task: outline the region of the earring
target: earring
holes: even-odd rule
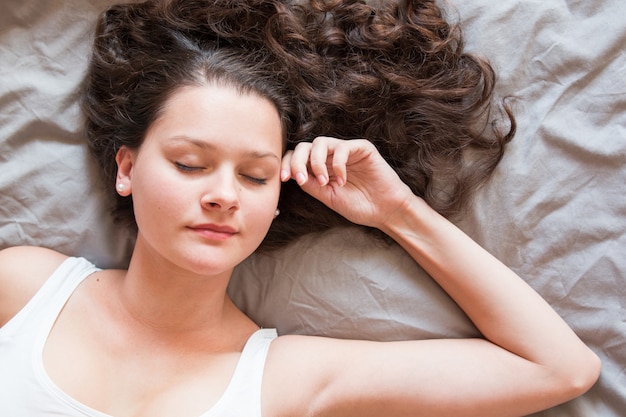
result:
[[[280,213],[280,210],[278,209],[276,209],[274,215],[274,217],[278,217]]]
[[[116,189],[120,192],[124,191],[124,189],[125,187],[123,183],[118,183]]]

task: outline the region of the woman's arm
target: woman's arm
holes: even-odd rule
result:
[[[597,357],[584,345],[569,327],[548,304],[545,300],[511,270],[477,244],[451,223],[432,210],[418,197],[409,200],[406,208],[400,211],[383,225],[382,229],[404,248],[443,288],[468,315],[487,340],[503,349],[544,368],[547,375],[566,388],[570,386],[573,395],[577,395],[588,389],[598,376],[599,365]]]
[[[482,332],[487,340],[442,340],[390,343],[315,341],[315,348],[300,347],[330,364],[319,389],[324,399],[318,409],[331,409],[339,415],[458,415],[491,416],[522,415],[550,407],[580,395],[592,386],[599,374],[600,365],[598,357],[586,347],[554,310],[530,287],[514,273],[412,193],[367,141],[342,141],[330,138],[319,138],[312,144],[303,144],[285,158],[283,180],[293,176],[306,191],[354,222],[380,228],[405,249],[453,298]]]
[[[0,328],[4,325],[24,307],[50,275],[67,257],[53,250],[37,247],[22,246],[0,250]]]

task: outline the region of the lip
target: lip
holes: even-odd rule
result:
[[[206,224],[200,224],[198,225],[190,226],[189,229],[203,237],[212,240],[224,241],[232,237],[238,233],[237,230],[232,227],[226,225]]]

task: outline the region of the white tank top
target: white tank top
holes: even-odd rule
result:
[[[15,417],[27,416],[32,417],[54,416],[75,417],[110,417],[75,400],[60,389],[50,378],[44,369],[42,355],[45,342],[59,313],[78,285],[88,276],[99,270],[94,265],[82,258],[69,258],[64,261],[23,309],[0,329],[0,416]],[[261,417],[261,384],[266,357],[271,342],[277,335],[275,329],[261,329],[254,333],[246,343],[229,385],[218,401],[206,412],[198,417]]]

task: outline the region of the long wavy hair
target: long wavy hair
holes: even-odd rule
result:
[[[486,60],[464,52],[460,27],[448,22],[434,0],[407,0],[372,3],[356,0],[320,0],[300,1],[258,0],[155,0],[142,3],[114,6],[102,14],[97,24],[93,53],[83,88],[82,103],[89,145],[103,169],[107,188],[115,202],[112,210],[117,220],[133,225],[132,198],[118,196],[115,190],[115,154],[121,145],[137,148],[168,97],[180,87],[209,80],[218,81],[265,97],[275,104],[283,121],[286,150],[321,135],[346,139],[363,138],[370,140],[416,195],[423,197],[435,210],[450,218],[460,215],[477,188],[490,176],[515,132],[515,120],[507,105],[494,99],[495,72]],[[346,224],[346,220],[303,192],[294,182],[284,183],[279,205],[282,214],[275,220],[261,248],[276,248],[302,235]]]

